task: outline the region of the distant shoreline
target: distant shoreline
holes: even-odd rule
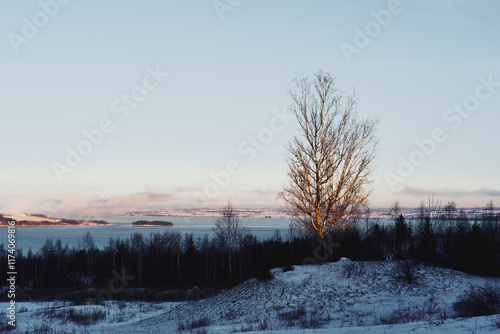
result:
[[[16,227],[34,227],[41,226],[39,227],[56,226],[102,226],[109,225],[109,222],[102,220],[88,220],[76,219],[54,218],[50,218],[44,215],[30,215],[24,214],[20,220],[17,216],[4,216],[0,215],[0,226],[9,226],[8,222],[14,221]]]
[[[34,224],[31,222],[25,223],[21,222],[16,222],[15,226],[20,228],[25,227],[58,227],[62,226],[69,227],[75,227],[79,226],[94,227],[105,226],[110,225],[112,224],[88,224],[84,223],[80,224],[51,224],[53,223],[47,224]],[[0,223],[0,228],[3,227],[9,227],[9,225],[8,224]]]

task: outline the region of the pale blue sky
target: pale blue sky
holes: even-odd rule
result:
[[[78,212],[82,208],[89,212],[102,212],[192,204],[193,193],[211,183],[210,172],[221,171],[231,159],[239,162],[242,170],[208,203],[218,205],[230,198],[237,205],[277,205],[276,194],[286,177],[285,144],[297,131],[292,121],[249,162],[237,148],[270,124],[277,110],[283,110],[289,103],[287,89],[295,73],[313,73],[320,69],[336,75],[340,88],[348,92],[354,87],[359,97],[358,113],[363,117],[376,117],[380,120],[378,153],[372,205],[387,206],[397,198],[404,205],[415,206],[431,191],[444,201],[453,200],[464,206],[484,205],[489,200],[500,203],[499,156],[497,152],[500,92],[498,86],[456,130],[442,118],[447,109],[473,95],[481,77],[500,83],[500,47],[498,43],[500,3],[493,1],[402,1],[386,26],[348,62],[341,51],[341,43],[354,44],[357,28],[362,30],[373,21],[372,11],[387,10],[389,1],[243,1],[220,19],[211,1],[72,1],[59,7],[57,14],[15,53],[8,33],[22,35],[23,17],[31,21],[42,10],[38,2],[10,1],[0,3],[0,108],[3,118],[0,145],[2,156],[0,183],[0,211]],[[84,137],[81,130],[95,128],[103,118],[111,119],[116,128],[60,183],[51,166],[55,160],[64,164],[67,145],[74,148]],[[437,145],[434,153],[395,189],[390,188],[384,176],[389,172],[397,175],[400,156],[407,158],[417,148],[415,141],[430,137],[434,128],[443,128],[448,141]],[[111,102],[141,83],[149,68],[158,66],[170,75],[123,121],[111,109]]]

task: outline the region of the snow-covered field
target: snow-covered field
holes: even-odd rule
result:
[[[72,306],[68,303],[59,302],[47,303],[19,303],[17,316],[19,333],[32,332],[38,328],[50,328],[62,333],[70,332],[107,333],[229,333],[233,332],[274,333],[423,333],[432,332],[455,333],[481,333],[500,332],[500,315],[462,319],[454,318],[452,305],[463,291],[473,286],[482,286],[488,283],[500,288],[500,279],[477,277],[450,270],[424,266],[413,267],[416,283],[409,284],[399,276],[399,262],[352,262],[346,259],[317,266],[296,266],[289,272],[279,268],[272,270],[274,278],[262,281],[254,279],[202,301],[177,303],[111,302],[101,305]],[[95,313],[99,319],[95,323],[85,326],[76,324],[63,316],[73,311],[73,319],[78,318],[79,312]],[[5,309],[7,303],[1,303],[0,308]]]

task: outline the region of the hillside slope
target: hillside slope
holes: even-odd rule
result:
[[[273,278],[265,280],[253,279],[206,299],[194,302],[136,302],[110,301],[102,305],[75,305],[70,302],[18,302],[16,318],[18,326],[14,333],[38,332],[61,333],[83,332],[88,333],[235,333],[242,332],[265,333],[397,333],[414,332],[423,333],[434,332],[445,333],[498,332],[500,328],[500,315],[462,319],[453,319],[452,305],[460,294],[472,286],[482,286],[489,284],[498,289],[500,285],[500,278],[487,278],[474,276],[451,270],[419,265],[405,267],[402,262],[353,262],[342,258],[339,262],[313,266],[295,266],[290,272],[278,267],[271,271]],[[410,273],[414,283],[408,284],[406,274]],[[0,303],[0,308],[6,308],[8,303]],[[7,329],[4,325],[0,331]]]
[[[451,270],[418,265],[410,270],[413,274],[414,283],[408,284],[404,276],[405,271],[399,262],[352,262],[346,259],[333,263],[328,263],[318,266],[295,266],[294,270],[285,272],[280,268],[272,270],[274,278],[265,281],[251,280],[208,299],[182,304],[170,311],[126,327],[115,329],[121,333],[138,331],[173,332],[181,328],[188,330],[198,328],[207,325],[208,332],[276,331],[288,329],[292,332],[303,332],[303,328],[327,329],[350,327],[352,331],[359,327],[412,322],[414,326],[445,329],[449,325],[457,322],[460,329],[462,325],[454,320],[444,321],[453,316],[451,306],[459,294],[471,286],[488,284],[500,285],[500,279],[476,277]],[[385,331],[389,330],[387,326],[378,326]]]

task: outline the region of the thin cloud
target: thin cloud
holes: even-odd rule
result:
[[[41,213],[56,217],[66,218],[75,215],[110,215],[119,214],[128,211],[140,210],[154,208],[161,208],[171,203],[175,203],[178,198],[174,194],[167,192],[163,193],[159,192],[139,192],[131,194],[120,194],[105,198],[98,197],[94,194],[80,194],[76,193],[42,194],[27,196],[14,196],[7,198],[1,198],[1,208],[2,212],[10,214],[23,213]]]
[[[259,188],[260,189],[255,189],[249,192],[251,194],[263,196],[274,195],[274,196],[278,194],[279,192],[279,190],[268,188],[263,189]]]
[[[500,197],[500,191],[484,187],[476,190],[451,189],[447,188],[442,188],[428,189],[409,186],[406,186],[402,193],[405,195],[409,195],[421,197],[430,194],[437,196],[444,197],[469,197],[473,196],[490,197]]]
[[[151,203],[157,203],[168,202],[172,200],[175,196],[171,194],[152,193],[146,192],[141,192],[128,195],[116,195],[111,197],[107,199],[100,199],[94,202],[96,204],[108,206],[118,206],[137,205]]]

